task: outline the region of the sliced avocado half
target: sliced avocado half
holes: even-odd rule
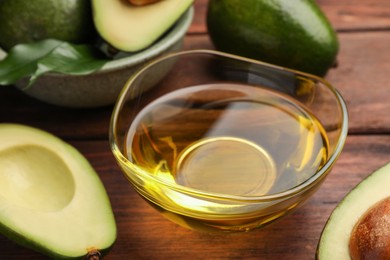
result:
[[[105,189],[97,174],[83,155],[78,152],[75,148],[56,137],[41,130],[22,125],[12,124],[0,124],[0,233],[17,243],[52,257],[59,258],[75,259],[94,254],[98,255],[103,254],[111,247],[116,238],[116,224],[110,203]]]
[[[153,43],[169,29],[192,4],[194,0],[165,0],[143,6],[134,6],[127,1],[119,0],[92,0],[93,18],[95,26],[100,36],[107,42],[115,48],[121,51],[128,52],[135,52],[144,49]]]
[[[355,226],[360,221],[362,217],[380,202],[390,197],[390,163],[375,171],[360,183],[349,193],[345,197],[334,210],[331,215],[324,228],[318,245],[316,258],[320,260],[346,260],[351,259],[349,251],[349,244],[351,236]]]

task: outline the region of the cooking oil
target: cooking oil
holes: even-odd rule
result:
[[[231,83],[217,83],[188,87],[176,90],[157,99],[141,110],[133,121],[127,133],[125,154],[130,162],[147,173],[166,182],[182,186],[205,193],[252,197],[279,193],[295,187],[308,179],[320,169],[327,160],[329,146],[325,130],[318,119],[302,104],[288,95],[262,87]],[[178,199],[164,193],[164,189],[160,189],[151,184],[150,189],[155,188],[154,193],[159,193],[159,199],[169,204],[177,204],[172,208],[179,207],[193,211],[196,203],[187,199]],[[219,207],[213,207],[217,212]]]

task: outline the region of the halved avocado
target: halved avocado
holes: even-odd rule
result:
[[[0,124],[0,233],[17,243],[52,257],[57,258],[75,259],[90,255],[100,255],[110,248],[116,239],[116,225],[110,202],[105,189],[97,174],[83,155],[78,152],[75,148],[56,137],[41,130],[22,125],[12,124]]]
[[[153,43],[169,29],[192,4],[194,0],[165,0],[143,6],[134,6],[127,1],[119,0],[92,0],[93,18],[95,26],[100,36],[108,43],[118,50],[126,52],[135,52],[144,49]]]
[[[366,234],[359,234],[366,236],[376,237],[372,242],[380,238],[383,234],[371,233],[376,231],[372,227],[375,221],[376,217],[372,218],[372,214],[378,206],[383,208],[383,203],[389,203],[390,191],[390,163],[375,171],[360,183],[349,193],[345,197],[335,209],[332,213],[324,228],[318,245],[316,258],[320,260],[336,260],[352,259],[349,251],[351,236],[358,226],[367,224],[371,227],[366,230]],[[379,214],[385,213],[387,217],[387,223],[380,223],[385,230],[384,224],[388,228],[390,224],[390,212],[380,212]],[[371,214],[369,220],[365,217]],[[371,249],[377,245],[371,244]],[[390,245],[390,241],[387,241],[387,246]],[[372,224],[366,221],[374,221]],[[370,252],[375,255],[378,252]],[[382,220],[386,220],[386,218],[381,218]],[[388,208],[390,209],[390,205],[388,204]],[[373,259],[380,259],[374,257]]]

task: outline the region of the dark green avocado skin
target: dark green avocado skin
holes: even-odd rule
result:
[[[222,51],[282,66],[320,76],[324,76],[330,67],[335,64],[335,60],[339,49],[339,42],[336,34],[323,12],[313,0],[210,0],[207,13],[207,26],[209,35],[216,49]]]
[[[18,0],[0,0],[0,47],[8,52],[14,46],[20,43],[28,43],[50,38],[66,41],[73,43],[87,43],[92,42],[95,38],[96,32],[93,24],[92,15],[91,4],[89,0],[36,0],[32,1]]]

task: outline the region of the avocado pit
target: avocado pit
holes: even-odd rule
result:
[[[321,260],[348,259],[390,259],[389,249],[390,243],[390,191],[389,187],[390,179],[390,162],[379,168],[370,174],[350,191],[337,206],[330,216],[322,232],[316,254],[316,259]]]
[[[390,259],[390,197],[389,197],[378,202],[365,213],[359,220],[354,227],[352,231],[349,243],[349,251],[351,259]]]

